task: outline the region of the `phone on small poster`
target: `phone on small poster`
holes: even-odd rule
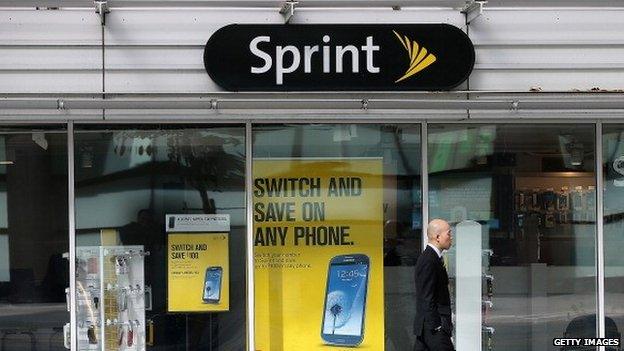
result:
[[[221,287],[222,275],[223,271],[222,267],[216,266],[206,268],[204,283],[203,288],[203,296],[202,298],[204,303],[218,304],[220,302],[221,294]]]
[[[326,344],[330,345],[354,347],[360,345],[364,338],[366,302],[370,261],[368,256],[361,254],[341,255],[332,258],[329,265],[321,332],[321,337]]]

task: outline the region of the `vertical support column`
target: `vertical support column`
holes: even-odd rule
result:
[[[68,179],[68,218],[69,240],[69,260],[70,308],[71,350],[77,350],[77,332],[76,309],[76,286],[75,282],[76,276],[76,258],[75,225],[75,206],[74,165],[74,121],[68,121],[67,128],[67,145]]]
[[[602,122],[596,123],[595,138],[595,145],[596,193],[596,207],[597,211],[596,220],[596,255],[597,259],[596,264],[597,293],[596,297],[597,309],[597,336],[604,339],[606,333],[605,328],[605,272],[604,245],[604,214],[603,201],[604,197],[603,164],[602,126]],[[599,348],[604,351],[604,346]]]
[[[455,244],[456,250],[456,275],[455,279],[456,317],[456,349],[464,351],[481,351],[482,345],[482,232],[482,226],[474,221],[463,221],[456,226]]]
[[[429,185],[428,170],[428,141],[427,143],[428,128],[427,121],[421,123],[421,179],[422,213],[422,248],[425,248],[427,241],[427,225],[429,221],[429,193],[428,189]]]
[[[248,351],[255,351],[255,308],[254,301],[255,295],[254,272],[254,252],[253,229],[253,217],[252,213],[253,203],[252,189],[253,183],[253,155],[252,126],[251,122],[247,122],[245,126],[245,143],[246,147],[245,160],[245,176],[246,208],[247,242],[247,259],[246,263],[247,269],[247,348]]]

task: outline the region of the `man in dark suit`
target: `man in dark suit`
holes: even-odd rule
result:
[[[427,231],[428,242],[425,249],[418,258],[415,269],[416,295],[416,316],[414,324],[414,332],[416,336],[415,351],[427,350],[434,351],[454,351],[454,347],[451,341],[453,327],[451,317],[450,296],[448,286],[448,276],[442,258],[442,252],[449,249],[452,243],[452,234],[450,226],[445,220],[435,219],[428,224]]]

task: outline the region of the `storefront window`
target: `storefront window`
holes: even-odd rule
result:
[[[175,126],[150,125],[117,127],[89,126],[77,128],[75,135],[76,246],[77,268],[76,281],[78,350],[243,350],[246,346],[246,290],[245,151],[245,126]]]
[[[69,321],[64,290],[69,286],[69,262],[62,255],[69,251],[68,218],[67,138],[65,128],[36,127],[23,128],[16,127],[0,129],[0,350],[64,350],[63,325]]]
[[[605,270],[605,316],[606,337],[619,337],[624,327],[624,315],[622,311],[624,304],[624,257],[621,252],[624,244],[624,125],[616,125],[604,124],[603,130],[604,208],[604,236]]]
[[[428,147],[430,217],[445,219],[456,224],[471,220],[481,232],[472,238],[460,223],[456,228],[454,242],[447,259],[455,314],[455,345],[458,350],[554,350],[552,339],[556,337],[591,337],[595,335],[596,320],[595,271],[595,220],[594,125],[577,125],[450,124],[429,126]],[[467,275],[471,264],[480,264],[475,275]],[[481,292],[468,289],[476,278],[476,286],[482,286]],[[483,333],[465,333],[476,325]],[[462,313],[471,309],[477,313]]]
[[[321,350],[328,345],[359,346],[374,350],[407,350],[413,347],[414,289],[413,265],[421,247],[422,218],[421,214],[420,125],[338,124],[309,124],[305,125],[258,125],[253,130],[253,168],[255,288],[255,345],[257,350]]]

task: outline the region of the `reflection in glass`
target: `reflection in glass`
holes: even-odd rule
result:
[[[79,268],[77,280],[83,279],[87,286],[76,298],[90,309],[78,309],[78,340],[87,348],[95,343],[132,343],[140,346],[143,341],[147,350],[241,350],[245,348],[245,259],[246,255],[244,173],[245,148],[244,127],[232,126],[170,126],[153,125],[118,128],[99,126],[78,128],[75,138],[76,233],[77,255],[84,253],[85,257],[77,262],[87,267],[81,276]],[[228,214],[230,218],[229,256],[230,310],[222,313],[171,313],[167,311],[167,241],[165,218],[166,214]],[[130,256],[127,261],[115,261],[114,270],[100,275],[97,265],[90,269],[90,255],[101,246],[123,246],[126,250],[136,247],[135,254],[142,249],[150,254],[141,258],[144,265],[145,325],[140,325],[141,318],[131,318],[113,328],[107,329],[105,340],[92,340],[88,331],[92,326],[100,332],[98,304],[108,302],[95,300],[113,291],[118,302],[114,310],[119,312],[120,320],[125,321],[126,315],[143,312],[133,310],[138,289],[118,289],[113,283],[111,289],[105,284],[105,292],[99,291],[98,282],[102,279],[136,276],[139,272],[132,262],[138,262],[138,256]],[[195,294],[201,303],[203,290],[200,285]],[[95,311],[95,318],[85,311]],[[104,261],[104,268],[113,266]],[[203,283],[205,271],[200,273]],[[214,296],[210,295],[207,299],[212,302]]]
[[[620,252],[624,246],[624,125],[603,124],[603,133],[604,207],[604,241],[605,263],[605,301],[606,329],[607,337],[613,337],[614,333],[621,333],[624,329],[624,255]]]
[[[69,286],[69,264],[62,254],[69,251],[67,191],[67,144],[66,133],[61,129],[44,128],[30,129],[16,127],[0,130],[0,345],[3,350],[30,350],[32,345],[36,345],[38,351],[64,350],[62,329],[64,324],[69,322],[69,315],[66,309],[65,288]]]
[[[481,323],[483,332],[481,349],[498,350],[553,350],[552,337],[582,337],[595,335],[595,219],[594,130],[592,125],[542,125],[536,126],[507,124],[487,125],[474,124],[430,125],[428,138],[429,164],[429,201],[431,218],[442,218],[454,223],[471,220],[480,224],[482,232],[480,244],[473,262],[481,262],[481,315],[455,315],[455,329],[460,329],[471,323]],[[471,243],[463,241],[459,230],[449,253],[449,272],[456,297],[465,293],[466,281],[473,278],[460,275],[466,268],[465,252],[471,250]],[[458,350],[471,348],[472,339],[457,334],[456,345]],[[454,257],[462,257],[462,261],[455,262]],[[580,323],[584,328],[574,328]]]

